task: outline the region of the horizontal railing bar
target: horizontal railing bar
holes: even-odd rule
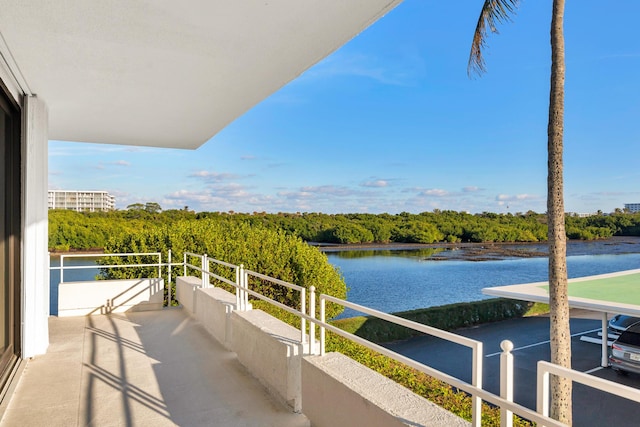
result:
[[[399,325],[454,342],[467,347],[474,348],[482,343],[478,341],[429,326],[373,309],[328,295],[322,294],[319,299],[324,299],[364,313],[369,314],[382,319]]]
[[[279,307],[292,314],[307,318],[308,316],[304,315],[304,317],[302,312],[288,306],[277,301],[271,299],[265,296],[247,288],[242,289],[249,294],[254,296],[262,300],[267,301],[278,307]]]
[[[640,403],[640,390],[621,384],[610,381],[588,374],[570,369],[544,361],[538,361],[538,371],[542,370],[558,376],[564,377],[570,379],[575,382],[628,399]]]
[[[216,258],[208,258],[208,261],[214,262],[214,263],[225,266],[231,268],[236,268],[239,266],[230,263],[215,259]]]
[[[209,272],[208,274],[214,278],[220,281],[232,286],[236,288],[240,288],[239,287],[235,282],[223,277],[218,275],[214,273]]]
[[[106,253],[94,254],[63,254],[59,257],[69,258],[86,257],[97,257],[120,256],[159,256],[162,254],[159,252],[154,252],[152,253],[112,253],[104,254]]]
[[[252,276],[278,284],[300,291],[307,288],[305,288],[301,286],[268,276],[249,270],[245,270],[246,273]]]
[[[116,267],[130,267],[151,266],[156,267],[160,266],[164,267],[171,266],[183,266],[183,263],[155,263],[151,264],[133,264],[104,266],[100,265],[76,265],[54,266],[49,267],[50,270],[73,269],[90,269]]]
[[[133,264],[125,265],[106,265],[84,266],[73,266],[55,267],[51,267],[51,269],[85,269],[108,268],[124,268],[147,267],[152,267],[165,266],[162,264],[157,263],[153,264],[139,264],[131,265]]]
[[[195,257],[201,258],[204,256],[202,255],[190,252],[184,252],[184,255]]]
[[[200,272],[203,273],[204,271],[201,267],[189,264],[187,264],[187,268],[188,267],[192,269]]]

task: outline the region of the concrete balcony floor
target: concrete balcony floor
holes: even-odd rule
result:
[[[205,331],[203,327],[178,308],[160,311],[64,318],[50,317],[50,346],[47,354],[28,361],[0,425],[5,426],[201,426],[308,426],[309,422],[304,415],[292,413],[290,409],[270,395],[259,382],[252,377],[237,360],[234,353],[228,351]]]

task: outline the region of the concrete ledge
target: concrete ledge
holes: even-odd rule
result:
[[[236,352],[238,359],[248,370],[255,377],[273,394],[283,400],[297,412],[301,411],[301,363],[303,348],[300,342],[300,331],[260,310],[253,310],[245,312],[234,311],[231,315],[231,323],[233,332],[231,342],[231,350]]]
[[[197,288],[201,288],[202,284],[201,279],[191,276],[184,276],[182,277],[177,277],[176,282],[176,298],[183,307],[191,315],[195,314],[196,308],[196,301],[195,292]]]
[[[303,405],[302,410],[314,427],[352,426],[375,427],[406,426],[470,426],[470,423],[429,401],[413,393],[395,382],[339,353],[330,353],[323,356],[307,356],[302,359],[302,393]]]
[[[232,331],[230,317],[232,312],[236,310],[236,296],[220,288],[206,288],[204,289],[196,289],[195,298],[197,302],[195,316],[215,339],[229,349],[231,348],[231,343]]]
[[[160,278],[145,279],[103,280],[95,281],[60,283],[58,289],[58,316],[60,317],[115,313],[130,311],[158,310],[162,309],[164,298],[164,280]]]

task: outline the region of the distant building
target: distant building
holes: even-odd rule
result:
[[[626,211],[627,210],[631,213],[636,213],[640,212],[640,203],[629,203],[624,205]]]
[[[115,198],[106,191],[78,191],[56,190],[48,190],[48,209],[62,209],[73,210],[79,212],[87,211],[91,212],[100,211],[110,211],[115,209]]]

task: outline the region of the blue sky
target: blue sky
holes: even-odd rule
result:
[[[115,195],[118,209],[135,202],[159,202],[164,209],[189,207],[195,211],[369,213],[421,212],[442,209],[473,212],[544,212],[546,208],[546,149],[550,58],[549,35],[551,0],[524,0],[513,22],[501,25],[499,35],[490,35],[486,59],[488,72],[481,77],[468,78],[466,71],[470,44],[482,1],[448,2],[408,0],[326,59],[253,108],[195,151],[49,141],[49,189],[106,190]],[[565,139],[565,205],[567,212],[609,212],[640,199],[640,25],[640,1],[622,0],[604,8],[602,0],[567,1],[565,16],[566,70]]]

